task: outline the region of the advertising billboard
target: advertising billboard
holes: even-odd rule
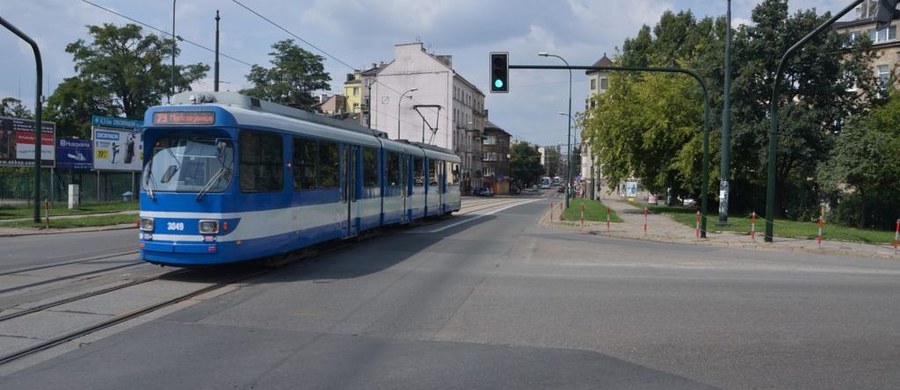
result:
[[[93,148],[94,170],[131,171],[139,172],[142,168],[143,148],[141,133],[137,131],[107,128],[94,126],[93,131]]]
[[[0,117],[0,166],[15,167],[34,167],[35,150],[34,146],[35,136],[35,121],[30,119]],[[53,167],[55,162],[55,149],[54,145],[56,125],[51,122],[42,122],[41,151],[41,167]]]
[[[56,147],[56,165],[57,169],[89,170],[93,168],[93,161],[92,144],[91,140],[83,139],[58,139]]]

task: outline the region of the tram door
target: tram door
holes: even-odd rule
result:
[[[344,179],[341,194],[341,198],[346,207],[346,218],[343,222],[343,236],[344,238],[357,236],[359,229],[359,220],[360,214],[357,190],[358,178],[359,147],[348,145],[344,147],[341,157],[341,167],[343,167],[343,175]]]
[[[409,223],[409,200],[410,190],[409,188],[411,183],[410,179],[411,175],[411,165],[410,160],[412,157],[401,153],[400,164],[400,172],[401,200],[402,208],[401,223]]]

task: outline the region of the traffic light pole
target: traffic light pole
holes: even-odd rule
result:
[[[709,161],[709,141],[710,127],[709,96],[707,86],[701,77],[695,72],[687,69],[673,68],[631,67],[597,66],[564,66],[542,65],[508,65],[508,69],[552,70],[585,70],[608,71],[643,72],[668,73],[679,73],[688,75],[697,80],[701,87],[703,95],[704,111],[703,156],[703,164],[701,191],[701,237],[706,238],[708,199]]]

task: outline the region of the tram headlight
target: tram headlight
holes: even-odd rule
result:
[[[154,219],[152,218],[141,217],[140,220],[140,230],[146,232],[153,232],[154,228]]]
[[[219,232],[219,228],[218,221],[214,220],[199,220],[199,232],[202,234],[216,234]]]

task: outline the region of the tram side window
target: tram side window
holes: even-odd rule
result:
[[[438,161],[434,160],[429,160],[429,186],[437,186],[438,180]]]
[[[398,154],[394,153],[388,153],[386,171],[387,175],[386,176],[388,180],[388,185],[393,186],[401,186],[401,179],[400,159]]]
[[[363,148],[363,187],[377,187],[378,183],[377,152],[374,148]]]
[[[459,164],[453,163],[447,163],[449,171],[446,177],[448,186],[456,186],[460,184],[459,168]]]
[[[293,138],[293,156],[292,160],[293,172],[294,189],[316,189],[316,163],[318,156],[318,145],[316,141],[302,138]]]
[[[280,135],[248,131],[241,131],[240,136],[240,159],[239,170],[241,190],[245,192],[266,192],[279,191],[283,189],[283,175],[282,164],[283,158],[282,139]]]
[[[424,186],[424,182],[425,178],[424,173],[423,159],[419,158],[413,158],[414,164],[414,185],[418,187]]]
[[[339,145],[333,142],[321,141],[319,145],[318,176],[318,184],[320,189],[338,188],[339,184]]]

